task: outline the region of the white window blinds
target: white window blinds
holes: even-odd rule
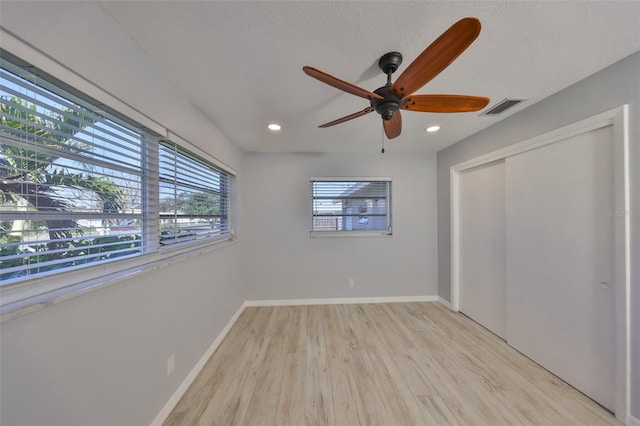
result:
[[[312,214],[311,233],[362,233],[391,234],[391,180],[386,178],[362,180],[354,178],[311,178],[312,204]]]
[[[18,66],[0,56],[0,287],[39,276],[159,251],[180,243],[197,243],[230,239],[230,199],[232,175],[175,144],[145,130],[136,123],[112,110],[105,111],[88,98],[37,70],[24,64]]]
[[[225,172],[192,156],[174,144],[166,143],[161,143],[159,147],[159,179],[160,183],[159,198],[160,244],[169,245],[181,242],[213,237],[226,237],[229,233],[229,175]]]
[[[141,183],[143,174],[142,135],[97,112],[89,106],[57,95],[38,84],[37,77],[27,74],[18,75],[0,68],[0,172],[2,192],[0,200],[0,239],[2,246],[0,253],[0,280],[22,277],[140,253],[142,246],[141,224],[142,220]]]

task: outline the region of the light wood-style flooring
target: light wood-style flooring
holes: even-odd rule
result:
[[[164,425],[291,425],[295,426],[314,425],[515,425],[526,424],[549,425],[619,425],[611,413],[507,345],[504,341],[469,319],[437,303],[408,303],[264,307],[246,308],[194,382],[166,421]]]

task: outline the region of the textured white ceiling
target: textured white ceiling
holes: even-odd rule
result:
[[[120,97],[155,117],[171,117],[173,105],[159,102],[158,89],[179,93],[246,151],[328,152],[377,152],[382,142],[381,118],[375,113],[323,130],[316,126],[367,107],[367,101],[325,85],[303,74],[301,66],[310,65],[372,91],[387,81],[377,67],[377,59],[386,52],[399,50],[405,58],[398,74],[431,42],[461,17],[478,16],[483,26],[480,36],[452,65],[417,93],[448,93],[487,96],[492,99],[490,106],[508,97],[529,99],[525,103],[497,117],[480,117],[479,113],[433,114],[403,111],[403,133],[399,138],[385,142],[388,152],[438,151],[572,84],[640,49],[640,1],[418,1],[282,1],[101,1],[96,4],[88,2],[3,3],[2,25],[112,91],[127,89]],[[77,49],[79,35],[90,34],[101,47]],[[267,123],[278,122],[284,127],[278,134],[266,130]],[[423,129],[432,124],[443,126],[438,134],[426,134]],[[27,16],[30,10],[46,16],[37,18]],[[117,66],[106,75],[105,68]]]

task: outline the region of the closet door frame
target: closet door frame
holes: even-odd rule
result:
[[[614,234],[614,288],[622,288],[615,294],[615,326],[616,330],[615,367],[615,414],[618,419],[626,423],[630,415],[630,268],[630,205],[629,197],[628,106],[624,105],[561,128],[455,165],[450,168],[451,222],[451,309],[458,312],[460,308],[460,229],[459,225],[460,211],[460,193],[459,176],[462,171],[560,141],[570,137],[608,126],[613,126],[614,148],[614,210],[610,213],[616,215]]]

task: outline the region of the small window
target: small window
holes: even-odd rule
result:
[[[391,178],[363,178],[311,178],[312,204],[312,214],[311,235],[391,235]]]

